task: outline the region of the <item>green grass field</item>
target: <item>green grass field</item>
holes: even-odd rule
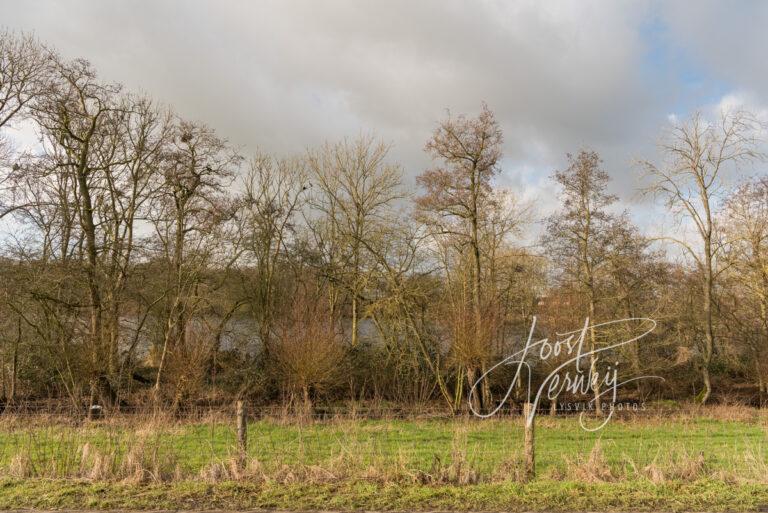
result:
[[[721,415],[681,415],[612,420],[603,430],[593,433],[580,429],[577,418],[538,417],[536,427],[537,479],[521,483],[520,460],[523,432],[521,418],[404,420],[333,420],[307,423],[264,420],[249,423],[247,464],[233,471],[235,432],[226,418],[199,422],[122,422],[113,420],[75,425],[18,420],[0,423],[0,507],[162,507],[161,496],[186,501],[193,507],[243,507],[371,509],[485,509],[490,510],[649,509],[760,509],[768,505],[768,419],[757,410],[745,410],[733,418]]]
[[[458,452],[483,476],[519,455],[523,437],[521,419],[484,420],[341,420],[305,424],[263,420],[248,424],[248,456],[266,465],[323,465],[346,458],[365,465],[397,463],[407,468],[427,471],[438,461],[449,462]],[[589,456],[596,443],[600,444],[606,463],[617,469],[630,465],[643,466],[667,461],[671,455],[693,457],[702,454],[709,470],[736,471],[755,458],[765,462],[768,455],[768,429],[763,420],[737,421],[702,418],[690,419],[612,421],[601,431],[594,433],[581,430],[575,418],[539,418],[536,427],[537,471],[544,474],[552,470],[564,470],[568,464]],[[56,461],[63,471],[66,466],[78,464],[78,453],[86,442],[92,448],[121,458],[139,443],[175,463],[186,474],[195,474],[211,462],[225,460],[234,454],[235,435],[233,428],[220,421],[175,425],[129,426],[96,423],[78,427],[54,425],[0,429],[0,468],[7,467],[17,454],[27,454],[32,463],[41,468]]]

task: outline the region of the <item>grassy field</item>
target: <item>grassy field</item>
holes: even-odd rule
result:
[[[0,507],[161,507],[168,498],[199,507],[245,507],[371,509],[484,509],[488,510],[577,509],[668,509],[755,510],[768,506],[768,418],[757,410],[720,408],[685,414],[649,415],[613,420],[597,434],[581,430],[576,418],[538,417],[536,428],[537,478],[524,484],[521,469],[522,422],[521,418],[390,420],[336,419],[310,423],[271,418],[249,423],[247,461],[235,460],[235,433],[228,418],[216,417],[190,423],[129,418],[77,424],[41,419],[19,418],[0,420]]]

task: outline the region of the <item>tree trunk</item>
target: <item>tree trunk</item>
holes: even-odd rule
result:
[[[351,345],[353,348],[357,347],[358,341],[358,300],[357,295],[355,291],[353,291],[352,303],[351,308],[351,320],[352,324],[351,329]]]
[[[474,393],[472,393],[470,399],[472,408],[476,413],[480,413],[480,398],[479,396],[481,392],[475,388]],[[467,367],[467,374],[468,390],[471,391],[476,379],[476,370],[472,367]]]
[[[89,307],[90,311],[89,331],[91,346],[91,369],[89,411],[95,400],[98,392],[98,381],[103,371],[102,367],[104,363],[102,359],[103,348],[102,317],[102,299],[98,275],[98,249],[96,239],[96,226],[94,220],[93,207],[88,180],[88,168],[86,159],[88,152],[88,142],[86,142],[86,149],[82,152],[77,171],[77,179],[82,205],[80,219],[85,237],[87,261],[86,270],[90,303]],[[92,126],[91,135],[96,126],[94,121]]]
[[[118,391],[120,387],[120,381],[119,342],[119,325],[120,321],[119,317],[120,313],[118,304],[114,296],[111,301],[113,304],[109,309],[108,320],[109,326],[107,331],[108,343],[108,375],[110,380]]]
[[[699,400],[700,404],[705,404],[710,397],[712,389],[710,375],[710,371],[714,346],[714,336],[712,306],[713,272],[713,265],[711,253],[711,240],[705,239],[705,275],[703,295],[703,306],[705,319],[705,342],[701,367],[704,389],[700,395]]]
[[[482,403],[481,407],[482,407],[484,412],[492,411],[492,406],[491,404],[492,400],[490,388],[490,380],[486,377],[481,381]],[[484,362],[481,367],[481,371],[484,375],[487,371],[486,365]]]
[[[464,374],[463,369],[459,368],[456,373],[456,385],[454,391],[454,403],[452,408],[454,412],[467,412],[467,407],[462,400],[463,396],[463,390]]]
[[[6,372],[5,355],[2,353],[0,353],[0,400],[4,400],[7,398],[6,393]]]
[[[590,363],[591,373],[595,373],[598,371],[597,364],[599,359],[594,352],[597,344],[595,332],[593,327],[595,323],[595,315],[596,309],[593,294],[590,294],[589,306],[590,322]],[[602,403],[600,393],[599,381],[593,386],[595,414],[599,416],[603,415],[602,408]]]
[[[185,227],[184,218],[185,203],[181,203],[177,208],[176,229],[174,248],[173,263],[175,283],[175,291],[176,297],[173,303],[172,317],[174,335],[170,338],[171,349],[185,346],[186,332],[186,320],[185,309],[183,303],[184,289],[183,264],[185,256],[184,249],[185,244],[184,231]]]
[[[471,219],[471,243],[473,254],[474,269],[473,270],[473,285],[472,289],[473,301],[475,343],[485,346],[486,340],[480,340],[484,339],[482,325],[481,298],[481,261],[479,237],[479,215],[477,202],[478,192],[478,186],[476,176],[476,170],[473,170],[471,177],[472,206]],[[487,380],[483,380],[480,391],[476,390],[472,398],[472,406],[475,412],[481,412],[480,398],[485,406],[490,404],[490,390],[488,386]],[[474,385],[475,377],[475,368],[468,369],[468,379],[470,388]]]
[[[765,389],[764,381],[762,376],[760,363],[758,359],[756,359],[756,366],[758,381],[758,407],[762,409],[764,402],[764,387]]]
[[[706,365],[702,364],[701,370],[702,376],[702,380],[704,385],[704,389],[700,392],[698,398],[698,402],[703,405],[710,398],[712,388],[711,383],[709,367]]]
[[[162,351],[155,382],[154,388],[154,392],[155,400],[159,399],[159,393],[162,380],[162,376],[164,371],[167,358],[167,354],[169,349],[169,341],[172,335],[172,326],[168,326],[164,339]]]
[[[18,366],[18,351],[21,341],[22,334],[21,317],[19,317],[17,327],[17,337],[13,349],[11,379],[9,396],[8,398],[11,403],[15,400],[17,384]]]
[[[309,390],[309,386],[305,385],[302,388],[302,394],[303,404],[302,406],[303,414],[306,418],[307,422],[312,419],[313,408]]]

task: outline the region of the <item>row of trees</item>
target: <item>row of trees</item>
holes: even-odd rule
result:
[[[469,389],[494,363],[523,346],[534,316],[542,337],[578,328],[587,316],[595,321],[646,316],[660,320],[660,328],[638,345],[589,361],[594,369],[615,359],[639,374],[662,374],[669,379],[663,384],[640,383],[631,393],[641,397],[697,397],[702,403],[741,384],[753,399],[768,391],[763,362],[768,336],[768,180],[760,177],[729,190],[726,179],[739,165],[761,159],[758,121],[744,112],[731,112],[712,122],[697,115],[664,135],[663,163],[644,162],[652,192],[662,198],[694,235],[669,239],[682,248],[683,259],[667,257],[656,239],[643,235],[624,212],[619,214],[598,154],[586,149],[568,157],[568,167],[553,174],[563,199],[537,249],[519,243],[533,213],[494,179],[501,171],[502,131],[486,105],[476,117],[450,116],[439,124],[425,146],[434,166],[418,175],[419,191],[415,196],[404,190],[402,169],[388,158],[389,147],[371,135],[329,144],[283,159],[262,153],[245,158],[208,126],[183,119],[168,108],[99,79],[87,61],[66,59],[27,35],[0,34],[0,214],[8,230],[2,241],[0,310],[0,395],[6,402],[43,396],[66,399],[74,405],[150,401],[177,407],[190,401],[248,395],[259,401],[306,405],[314,401],[379,399],[408,403],[438,402],[452,411],[462,410],[470,399],[475,410],[492,409],[506,388],[507,371],[495,373],[468,396]],[[33,127],[39,139],[32,149],[14,148],[8,131],[21,125]],[[608,343],[605,333],[590,332],[590,348]],[[534,379],[554,363],[534,365]]]

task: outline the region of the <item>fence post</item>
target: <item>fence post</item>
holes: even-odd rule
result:
[[[238,400],[236,404],[237,447],[238,455],[238,461],[242,468],[244,467],[246,462],[247,448],[247,418],[246,405],[243,400]]]
[[[531,418],[530,425],[528,420],[532,412],[533,407],[532,403],[526,402],[523,407],[524,429],[525,430],[524,441],[525,473],[525,479],[529,480],[535,477],[535,449],[534,424],[535,416]]]

